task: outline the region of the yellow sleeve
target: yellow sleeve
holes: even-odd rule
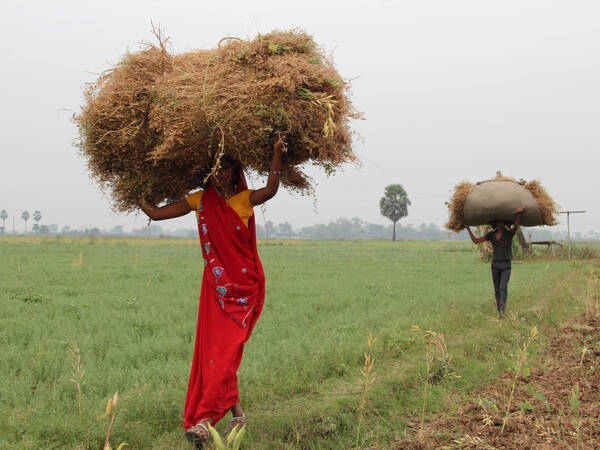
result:
[[[227,201],[230,207],[235,210],[245,224],[248,225],[249,220],[253,213],[253,206],[250,202],[249,196],[254,190],[245,190],[236,195]]]
[[[239,202],[236,209],[237,209],[238,213],[241,217],[246,217],[249,219],[253,214],[253,206],[250,202],[249,198],[253,190],[248,189],[239,194]]]
[[[186,201],[192,210],[197,211],[198,211],[202,197],[204,192],[202,191],[198,191],[186,197]]]

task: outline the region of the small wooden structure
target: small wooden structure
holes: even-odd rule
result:
[[[547,241],[535,241],[529,242],[529,245],[545,245],[550,248],[551,248],[553,256],[554,257],[555,255],[554,246],[557,245],[561,247],[563,246],[563,244],[559,242],[551,240]]]

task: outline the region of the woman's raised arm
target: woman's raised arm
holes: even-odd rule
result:
[[[249,199],[251,204],[255,206],[262,204],[273,197],[277,193],[280,181],[281,155],[281,151],[285,144],[285,138],[280,137],[275,143],[273,147],[274,150],[272,162],[266,186],[251,193]]]
[[[151,219],[156,221],[174,218],[182,216],[190,212],[191,208],[185,199],[171,203],[161,207],[159,207],[144,200],[140,200],[138,204],[143,212]]]

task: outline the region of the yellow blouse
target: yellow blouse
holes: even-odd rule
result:
[[[248,226],[249,220],[253,214],[253,206],[250,202],[249,196],[254,191],[247,189],[229,198],[226,202],[239,216],[244,223]],[[186,200],[191,209],[195,211],[198,219],[199,213],[199,207],[204,191],[198,191],[188,196]]]

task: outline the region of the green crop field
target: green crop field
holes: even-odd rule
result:
[[[427,351],[420,334],[411,330],[411,325],[444,333],[450,357],[447,376],[429,388],[427,413],[455,408],[455,400],[510,367],[516,348],[536,325],[541,334],[532,352],[543,352],[543,342],[564,319],[582,312],[581,296],[591,267],[597,260],[571,261],[536,258],[513,266],[508,303],[508,317],[501,321],[496,319],[489,264],[482,263],[471,243],[431,242],[396,242],[286,241],[262,243],[258,246],[267,278],[267,293],[264,310],[245,351],[239,375],[241,398],[249,419],[245,448],[348,448],[357,446],[385,448],[420,416]],[[105,412],[106,402],[118,390],[120,399],[111,437],[113,448],[125,441],[133,448],[192,448],[183,438],[182,414],[192,356],[203,261],[198,242],[191,240],[81,239],[0,237],[0,448],[102,448],[109,422]],[[377,339],[373,346],[375,379],[364,403],[360,375],[370,333]],[[73,374],[71,349],[79,348],[82,371],[79,395]]]

